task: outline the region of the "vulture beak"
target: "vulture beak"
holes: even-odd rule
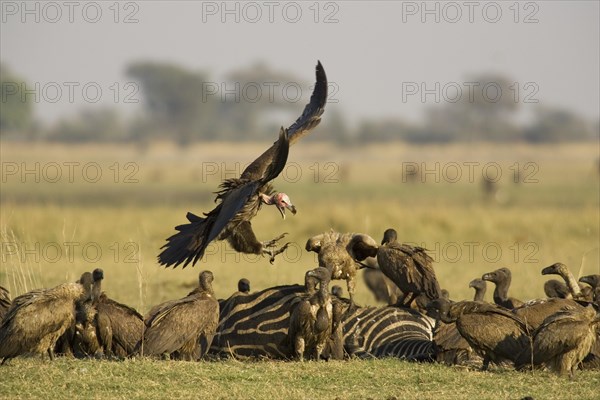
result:
[[[482,276],[481,280],[491,281],[492,277],[491,274],[487,273],[483,275]]]
[[[290,204],[291,205],[286,204],[285,206],[281,206],[277,205],[277,208],[281,215],[284,220],[286,217],[285,213],[285,209],[288,208],[294,216],[296,214],[296,210],[295,206]]]
[[[553,274],[555,272],[553,266],[548,266],[550,267],[544,267],[546,268],[542,269],[541,274],[544,275]]]

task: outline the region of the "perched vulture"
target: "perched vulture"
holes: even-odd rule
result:
[[[349,297],[352,304],[354,304],[354,300],[355,278],[357,271],[360,267],[357,263],[366,259],[370,253],[374,254],[373,249],[376,251],[377,246],[375,241],[367,235],[358,233],[341,233],[330,231],[309,238],[306,244],[306,250],[316,252],[318,255],[319,266],[328,269],[331,275],[330,279],[342,279],[346,280]]]
[[[432,264],[433,260],[426,252],[426,250],[420,247],[414,247],[407,244],[402,244],[397,241],[397,232],[393,229],[387,229],[384,233],[382,244],[376,252],[379,267],[384,274],[397,285],[400,290],[406,294],[407,300],[404,300],[404,306],[409,306],[420,294],[424,294],[428,300],[434,300],[441,297],[441,291]]]
[[[299,302],[291,313],[290,320],[290,325],[288,333],[289,337],[289,341],[293,346],[295,354],[301,362],[304,360],[305,352],[310,357],[318,361],[326,345],[332,334],[333,316],[333,308],[328,286],[331,278],[331,274],[329,270],[323,267],[319,267],[309,271],[305,275],[316,278],[319,284],[319,289],[309,297]]]
[[[493,295],[494,303],[508,309],[512,309],[516,307],[521,306],[524,302],[508,296],[508,291],[511,281],[511,271],[507,268],[501,268],[491,272],[483,274],[482,279],[484,280],[493,282],[496,286]]]
[[[10,307],[11,303],[9,292],[6,288],[0,286],[0,323]]]
[[[301,116],[287,129],[281,128],[278,140],[244,170],[239,178],[226,179],[221,185],[215,200],[218,204],[214,209],[201,217],[188,212],[187,217],[189,223],[175,227],[178,232],[169,238],[158,258],[159,263],[167,267],[175,267],[182,263],[184,268],[190,263],[194,264],[202,258],[209,243],[215,240],[226,240],[238,252],[261,255],[269,255],[271,264],[277,255],[285,251],[287,244],[275,250],[277,243],[285,234],[266,242],[260,242],[252,230],[251,219],[256,215],[263,204],[275,205],[285,219],[285,209],[289,209],[294,215],[297,210],[285,193],[275,193],[270,182],[278,176],[285,166],[290,146],[319,124],[327,98],[328,86],[325,72],[320,62],[316,66],[316,84],[312,95]]]
[[[100,352],[108,357],[118,357],[122,358],[133,355],[137,345],[142,338],[145,327],[142,315],[133,308],[115,301],[102,292],[101,283],[104,278],[104,271],[98,268],[93,271],[94,284],[93,288],[94,294],[94,301],[84,306],[84,312],[81,316],[82,320],[78,322],[77,329],[79,333],[79,340],[82,344],[79,350],[88,356]]]
[[[534,331],[532,348],[523,353],[518,362],[518,368],[529,364],[538,365],[544,364],[551,370],[561,375],[568,373],[572,379],[578,366],[590,352],[598,337],[598,331],[600,327],[600,318],[592,306],[561,310],[550,316]]]
[[[92,288],[93,278],[89,272],[83,274],[79,282],[75,283],[66,283],[50,289],[38,289],[24,294],[15,298],[0,326],[0,357],[3,363],[10,359],[23,354],[37,353],[42,355],[47,352],[52,360],[54,356],[54,347],[58,338],[75,322],[75,311],[76,303],[88,300],[92,295]]]
[[[581,290],[577,281],[568,268],[564,264],[560,263],[556,263],[541,270],[541,275],[546,275],[553,274],[558,275],[562,277],[568,289],[570,296],[568,296],[578,300],[581,296]]]
[[[169,301],[154,307],[150,312],[145,321],[147,327],[145,332],[141,351],[143,355],[153,355],[158,356],[166,353],[176,358],[188,360],[197,360],[204,356],[210,346],[219,321],[219,303],[215,298],[212,286],[213,274],[209,271],[202,271],[199,277],[199,287],[181,300]]]
[[[250,291],[250,283],[248,279],[244,278],[243,278],[238,281],[238,292],[244,294],[248,294]]]
[[[499,363],[505,360],[516,361],[517,357],[529,346],[528,326],[515,315],[509,311],[497,305],[485,302],[467,301],[452,303],[444,299],[439,299],[432,302],[432,306],[439,311],[440,319],[446,323],[456,322],[456,328],[474,350],[483,357],[483,363],[482,370],[487,370],[490,362]]]
[[[485,280],[479,279],[474,279],[469,283],[469,287],[475,289],[474,300],[475,301],[484,301],[485,294],[487,289],[487,285]]]

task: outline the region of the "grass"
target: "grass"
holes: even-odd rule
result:
[[[52,362],[35,359],[17,359],[2,370],[3,378],[0,382],[0,393],[3,398],[103,398],[126,399],[134,398],[211,399],[398,399],[405,398],[440,399],[517,399],[528,396],[538,399],[590,399],[596,397],[600,378],[596,371],[579,372],[573,381],[544,372],[524,373],[502,370],[482,372],[431,364],[410,363],[394,359],[341,361],[324,363],[308,362],[248,361],[199,362],[195,363],[140,360],[130,360],[119,362],[70,360],[60,359]]]
[[[510,295],[524,299],[543,297],[541,268],[559,261],[568,265],[576,276],[600,272],[600,196],[597,146],[586,144],[553,146],[497,145],[408,146],[400,144],[343,149],[303,142],[291,149],[288,169],[274,182],[278,190],[287,192],[299,210],[283,222],[276,211],[266,206],[252,222],[259,239],[266,240],[287,231],[292,247],[271,266],[265,258],[236,254],[223,242],[210,247],[204,260],[193,268],[166,270],[156,264],[158,251],[175,226],[184,222],[186,211],[200,213],[213,208],[212,195],[222,177],[232,176],[265,149],[263,145],[248,145],[232,153],[230,144],[199,145],[183,151],[161,143],[141,150],[130,146],[43,146],[3,143],[0,149],[3,169],[0,196],[0,284],[9,288],[13,297],[30,289],[76,280],[82,272],[101,266],[105,271],[104,289],[112,297],[146,312],[157,303],[186,295],[202,268],[214,271],[216,296],[227,297],[235,290],[238,278],[249,277],[253,291],[279,284],[302,282],[305,271],[316,264],[316,255],[303,251],[306,238],[329,229],[369,233],[378,241],[387,227],[395,227],[403,240],[430,248],[440,284],[457,300],[473,297],[468,282],[488,271],[507,265],[514,272]],[[598,374],[581,373],[574,383],[545,373],[523,374],[499,369],[487,374],[435,365],[408,364],[397,360],[378,360],[329,363],[234,362],[171,363],[142,360],[119,362],[58,360],[52,363],[20,358],[1,370],[0,393],[1,398],[72,397],[126,398],[146,397],[203,398],[399,398],[519,398],[529,394],[536,398],[592,398],[598,386]],[[480,179],[483,167],[496,162],[502,173],[495,198],[485,198]],[[402,182],[409,161],[430,172],[415,183]],[[81,170],[95,162],[103,174],[96,183],[87,182]],[[356,300],[362,304],[375,304],[359,278]],[[514,163],[525,169],[529,183],[514,184]],[[453,184],[450,168],[458,164],[463,177]],[[63,178],[53,184],[51,170],[58,163]],[[65,162],[79,163],[70,183]],[[22,176],[23,167],[36,169],[39,162],[39,173]],[[471,181],[465,163],[475,163]]]

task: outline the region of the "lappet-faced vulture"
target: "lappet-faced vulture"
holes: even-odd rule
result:
[[[167,267],[175,267],[182,263],[184,268],[190,263],[194,264],[203,257],[206,247],[214,240],[226,240],[236,251],[244,253],[270,256],[270,263],[274,261],[275,256],[283,252],[287,244],[275,250],[277,243],[285,234],[266,242],[260,242],[253,231],[250,220],[256,215],[263,204],[275,205],[284,219],[286,208],[295,214],[297,210],[285,193],[275,193],[270,182],[278,176],[285,166],[288,157],[289,147],[319,124],[327,98],[328,86],[325,72],[320,62],[316,66],[316,84],[312,95],[301,116],[287,129],[281,128],[278,140],[244,170],[239,178],[226,179],[221,185],[215,200],[218,204],[214,209],[201,217],[188,212],[187,217],[189,223],[175,227],[178,232],[169,238],[158,258],[159,263]]]

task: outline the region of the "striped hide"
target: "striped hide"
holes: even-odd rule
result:
[[[210,351],[213,356],[260,357],[280,359],[288,359],[293,357],[293,349],[287,341],[290,314],[295,304],[301,299],[304,292],[304,285],[288,285],[270,288],[250,294],[237,293],[225,300],[220,300],[220,321]],[[395,357],[412,360],[431,359],[435,357],[432,339],[433,321],[414,310],[401,309],[394,307],[359,307],[349,315],[345,315],[342,321],[342,328],[345,352],[350,356],[365,357]]]

